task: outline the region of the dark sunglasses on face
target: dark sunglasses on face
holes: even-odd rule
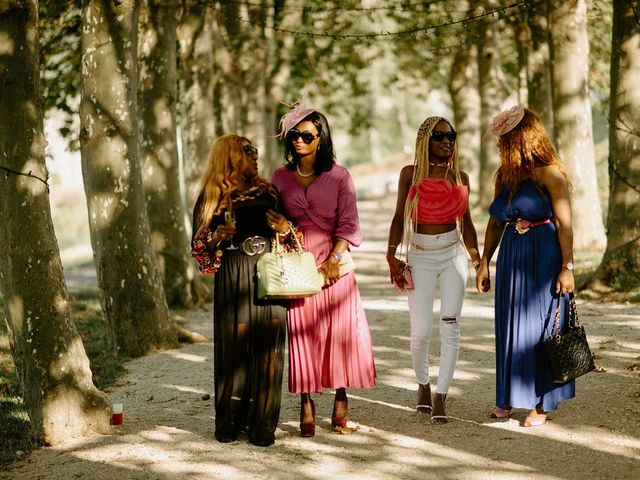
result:
[[[253,156],[258,156],[258,149],[252,145],[250,144],[246,144],[242,146],[242,150],[248,155]]]
[[[449,141],[453,143],[457,138],[457,132],[455,131],[444,132],[440,131],[432,131],[431,134],[431,138],[436,141],[440,142],[446,137]]]
[[[291,129],[287,134],[288,139],[292,142],[296,142],[298,138],[301,138],[304,143],[308,145],[308,144],[312,143],[315,138],[319,137],[319,134],[314,134],[310,132],[306,131],[301,132],[295,129]]]

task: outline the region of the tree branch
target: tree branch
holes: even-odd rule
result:
[[[0,165],[0,170],[4,170],[6,173],[6,177],[9,177],[10,174],[12,174],[29,177],[34,178],[42,182],[47,187],[47,191],[49,191],[50,186],[47,181],[49,179],[43,179],[38,176],[33,174],[31,170],[27,173],[19,172],[17,171],[2,165]]]
[[[614,166],[610,163],[609,166],[609,170],[613,172],[622,182],[632,189],[638,193],[640,193],[640,188],[632,184],[626,177],[622,176]]]

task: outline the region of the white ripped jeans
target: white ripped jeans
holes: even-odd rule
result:
[[[460,319],[468,272],[468,259],[465,248],[460,240],[458,231],[456,229],[443,234],[431,235],[413,233],[408,258],[415,289],[410,291],[408,296],[410,313],[411,333],[410,346],[417,382],[424,385],[430,383],[428,356],[429,352],[429,344],[433,328],[433,313],[436,282],[440,278],[441,303],[439,332],[441,341],[439,373],[436,393],[446,394],[450,386],[458,356],[460,340]]]

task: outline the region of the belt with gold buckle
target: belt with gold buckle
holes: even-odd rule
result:
[[[545,224],[552,223],[550,218],[540,221],[532,222],[525,219],[519,218],[515,221],[511,221],[507,224],[515,226],[515,229],[518,234],[524,234],[530,230],[528,229]]]

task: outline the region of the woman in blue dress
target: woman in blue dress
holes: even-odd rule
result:
[[[545,424],[548,412],[556,411],[559,401],[575,397],[575,382],[557,384],[553,382],[542,344],[548,334],[559,301],[562,305],[561,326],[566,325],[568,296],[575,288],[572,258],[572,218],[567,175],[538,116],[530,110],[517,106],[494,116],[490,130],[497,136],[501,163],[496,175],[494,200],[489,210],[490,216],[486,231],[483,254],[477,276],[477,288],[481,293],[490,290],[489,263],[496,249],[500,245],[496,268],[495,315],[496,367],[496,407],[490,414],[491,418],[508,418],[513,407],[531,410],[522,425],[533,426]]]

